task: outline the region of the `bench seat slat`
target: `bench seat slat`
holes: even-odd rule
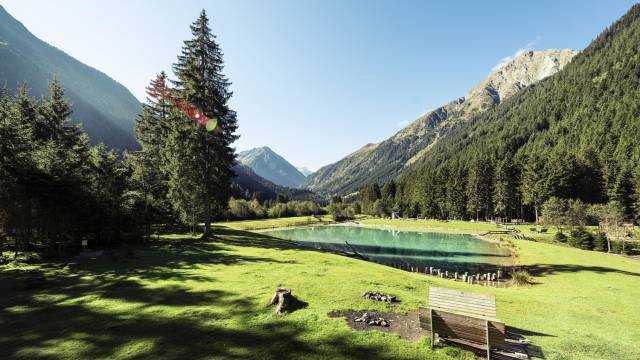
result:
[[[448,297],[443,295],[437,294],[433,294],[429,296],[429,301],[443,301],[470,304],[478,306],[482,306],[486,307],[495,308],[495,301],[486,300],[478,301],[473,299],[460,297]]]
[[[432,307],[444,307],[450,306],[459,307],[464,307],[472,309],[476,309],[480,311],[491,312],[495,312],[497,308],[493,307],[466,303],[461,302],[449,301],[438,299],[431,299],[428,304]]]
[[[484,300],[495,301],[495,296],[493,295],[475,293],[467,292],[459,290],[448,289],[435,287],[431,287],[429,290],[429,294],[441,294],[445,296],[451,296],[455,297],[455,296],[475,299],[478,300]]]
[[[432,307],[430,308],[457,313],[462,315],[466,315],[479,317],[489,319],[495,319],[495,313],[489,312],[479,311],[467,308],[457,307],[453,307],[447,306],[449,307]]]

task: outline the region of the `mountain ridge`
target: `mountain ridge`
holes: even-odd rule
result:
[[[263,146],[238,153],[238,161],[250,167],[255,173],[268,180],[278,185],[294,188],[299,188],[305,180],[305,176],[294,166],[283,157],[267,146]]]
[[[460,122],[464,122],[472,115],[499,105],[502,101],[532,84],[558,71],[568,63],[578,52],[568,49],[548,49],[540,51],[528,51],[521,54],[509,63],[495,71],[468,92],[466,96],[454,100],[423,115],[388,139],[376,144],[368,144],[335,163],[322,167],[305,180],[304,186],[313,191],[323,194],[346,194],[356,191],[365,184],[371,182],[383,182],[395,177],[408,165],[416,161],[453,126]]]
[[[110,147],[118,149],[138,149],[134,134],[134,122],[142,107],[140,103],[126,87],[114,80],[105,73],[79,61],[63,51],[35,36],[18,20],[13,17],[0,4],[0,81],[5,81],[10,91],[15,91],[20,84],[26,82],[30,89],[31,95],[39,97],[47,94],[48,82],[55,78],[60,82],[65,89],[66,96],[71,100],[73,106],[72,123],[81,123],[91,139],[93,143],[103,142]]]
[[[238,162],[233,168],[235,175],[232,182],[232,192],[235,197],[249,199],[255,198],[262,202],[269,200],[276,200],[279,195],[284,196],[290,200],[312,200],[321,202],[322,198],[310,191],[305,189],[300,189],[285,187],[274,183],[258,175],[248,166]]]

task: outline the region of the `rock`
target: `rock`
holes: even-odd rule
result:
[[[398,301],[396,297],[391,295],[381,293],[372,291],[368,291],[363,294],[363,298],[367,299],[379,301],[390,302],[396,302]]]

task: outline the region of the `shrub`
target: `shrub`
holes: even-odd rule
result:
[[[532,277],[527,271],[521,270],[518,271],[514,271],[511,275],[510,285],[513,286],[524,286],[532,284]]]
[[[333,203],[329,205],[328,210],[329,214],[333,217],[334,221],[340,221],[353,220],[355,217],[355,213],[352,207],[348,205],[340,203]]]
[[[289,215],[288,213],[287,204],[282,203],[278,203],[271,207],[268,211],[268,216],[274,218],[276,218],[285,217]]]
[[[560,232],[557,232],[554,237],[556,241],[558,241],[564,243],[567,241],[567,237],[564,233]]]
[[[238,219],[248,219],[254,217],[254,214],[249,205],[248,201],[241,199],[231,199],[229,202],[229,211],[232,217]]]
[[[593,245],[593,249],[594,251],[607,252],[608,250],[608,246],[607,244],[608,240],[606,234],[602,232],[598,232],[595,237],[594,240]]]
[[[586,250],[592,250],[594,247],[594,239],[592,234],[587,230],[583,227],[579,227],[572,230],[569,239],[568,243],[572,246],[578,248]]]

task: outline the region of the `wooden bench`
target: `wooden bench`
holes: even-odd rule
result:
[[[431,333],[431,347],[433,348],[436,336],[444,341],[477,351],[482,351],[486,353],[487,359],[491,359],[494,353],[508,358],[508,351],[512,350],[506,340],[506,331],[505,324],[496,318],[496,311],[495,296],[442,288],[430,287],[429,292],[429,309],[421,308],[419,312],[420,326]],[[521,355],[513,358],[523,358]]]

